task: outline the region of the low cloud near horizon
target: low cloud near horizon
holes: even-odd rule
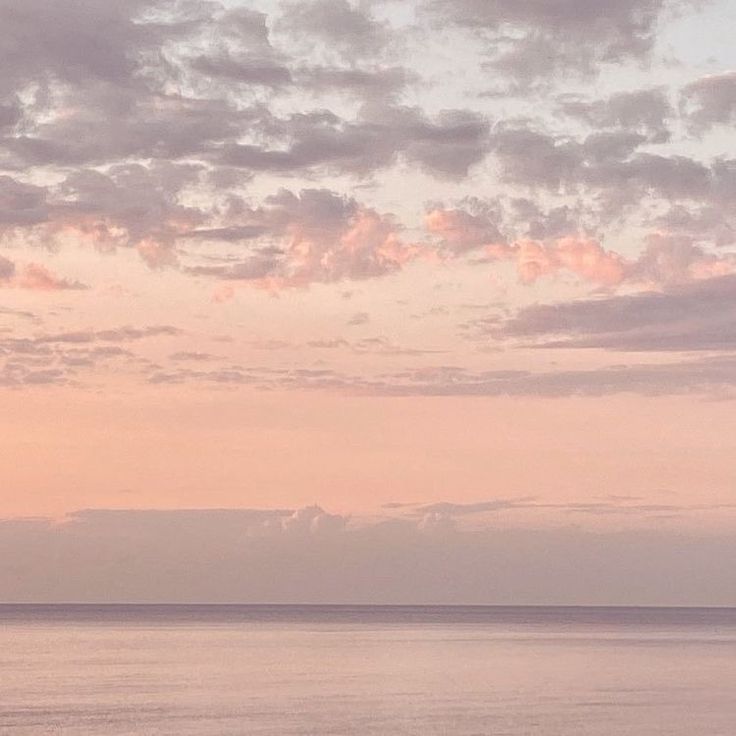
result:
[[[457,517],[488,511],[491,504],[476,504],[474,508],[454,508],[449,503],[415,510],[408,516],[359,521],[328,513],[318,507],[289,510],[84,511],[71,515],[63,524],[41,519],[20,519],[0,521],[0,598],[3,602],[294,603],[415,604],[736,605],[736,587],[731,573],[736,560],[736,542],[732,533],[705,533],[649,524],[644,528],[595,531],[573,522],[554,528],[510,528],[492,523],[469,529],[455,524]],[[626,500],[597,505],[603,515],[628,504]],[[524,499],[506,504],[531,505]]]

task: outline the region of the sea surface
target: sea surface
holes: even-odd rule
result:
[[[581,736],[734,736],[736,732],[736,609],[239,606],[0,606],[0,733],[18,736],[43,734],[86,735],[257,736],[326,735]]]

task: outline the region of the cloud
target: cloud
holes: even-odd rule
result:
[[[425,224],[428,232],[441,238],[446,249],[453,255],[458,255],[485,246],[496,244],[504,244],[506,239],[499,230],[494,218],[494,214],[487,205],[481,204],[479,200],[474,200],[468,203],[475,212],[457,208],[453,209],[445,209],[440,206],[436,206],[426,213]]]
[[[695,131],[701,133],[716,125],[729,125],[736,122],[736,72],[731,71],[703,77],[685,86],[682,92],[682,104],[691,125]]]
[[[38,344],[67,343],[80,344],[98,342],[125,342],[143,339],[156,336],[175,336],[181,334],[180,330],[172,326],[166,325],[156,325],[139,328],[127,326],[109,329],[54,333],[39,336],[33,341]]]
[[[43,265],[35,263],[30,263],[25,266],[16,278],[15,282],[20,288],[39,291],[83,290],[88,288],[87,286],[78,281],[73,281],[56,276]]]
[[[518,274],[522,283],[530,284],[547,275],[554,274],[564,269],[586,280],[606,286],[615,286],[623,282],[626,272],[626,263],[620,255],[607,251],[597,242],[591,239],[576,237],[567,237],[555,240],[549,244],[528,240],[517,242],[507,246],[490,246],[488,250],[491,258],[511,259],[516,261]]]
[[[134,18],[142,11],[161,8],[164,3],[145,0],[132,0],[123,6],[92,0],[67,7],[59,3],[42,0],[28,0],[20,5],[13,0],[1,0],[0,5],[0,22],[5,30],[2,43],[3,57],[6,61],[3,71],[3,81],[6,88],[46,78],[47,82],[55,77],[68,83],[89,83],[101,81],[123,85],[132,84],[136,66],[130,55],[131,50],[143,51],[161,39],[164,28],[155,23],[135,22]]]
[[[651,143],[665,143],[670,137],[668,123],[675,113],[669,101],[666,89],[658,87],[616,93],[607,98],[592,100],[573,95],[563,96],[560,100],[560,108],[566,115],[580,120],[597,129],[621,129],[644,135]]]
[[[419,254],[418,247],[405,242],[400,236],[400,227],[391,217],[361,205],[354,199],[345,197],[325,189],[306,189],[297,194],[285,189],[267,198],[263,206],[255,208],[237,207],[238,227],[246,227],[263,236],[270,245],[252,250],[238,263],[219,266],[193,267],[194,272],[235,281],[254,282],[275,289],[291,286],[305,286],[315,282],[333,282],[350,279],[357,280],[377,277],[399,270]]]
[[[344,516],[327,513],[318,504],[296,510],[289,516],[281,520],[281,531],[286,534],[302,536],[307,535],[318,535],[339,533],[345,529],[347,520]]]
[[[599,397],[626,394],[653,397],[657,396],[688,395],[733,398],[736,385],[736,361],[731,357],[715,357],[675,362],[622,364],[610,365],[594,369],[556,369],[544,371],[499,370],[473,371],[453,366],[441,366],[407,371],[370,380],[332,380],[332,388],[339,387],[360,394],[386,396],[542,397],[549,398],[576,397]],[[548,345],[548,347],[587,347],[583,341],[571,342],[564,344]],[[673,349],[662,339],[662,350]],[[627,349],[639,349],[627,345]]]
[[[578,236],[571,236],[544,241],[525,240],[506,245],[493,245],[486,248],[491,259],[515,260],[520,281],[526,284],[532,284],[542,277],[565,271],[575,274],[583,280],[607,287],[614,287],[628,282],[656,287],[725,275],[736,271],[736,254],[713,254],[693,244],[692,238],[671,235],[666,233],[651,233],[646,238],[646,247],[635,260],[628,260],[616,252],[608,251],[597,240]]]
[[[544,241],[526,238],[512,240],[498,228],[509,231],[506,215],[497,203],[485,203],[475,198],[464,202],[465,208],[446,209],[438,205],[428,212],[425,221],[428,232],[441,239],[440,250],[447,257],[455,257],[482,249],[488,261],[515,261],[520,281],[530,285],[542,277],[555,274],[561,271],[569,271],[586,280],[608,286],[615,286],[624,281],[628,264],[620,255],[607,251],[596,240],[575,234],[569,234],[565,237],[549,238]],[[515,205],[518,211],[528,216],[541,216],[540,212],[525,201],[517,201]],[[538,221],[534,226],[537,232],[543,233],[547,226]]]
[[[121,163],[130,158],[170,161],[191,157],[202,157],[208,146],[237,135],[240,127],[248,123],[250,116],[246,111],[238,112],[224,100],[202,100],[187,98],[175,94],[139,95],[130,91],[131,98],[127,104],[117,99],[121,109],[115,109],[116,100],[99,99],[86,91],[64,113],[34,127],[34,134],[17,135],[5,140],[4,144],[17,167],[52,165],[67,167],[111,163]],[[101,127],[100,111],[110,107],[105,127]]]
[[[298,68],[295,81],[303,88],[318,93],[333,93],[337,92],[349,94],[358,98],[375,101],[382,100],[395,100],[409,84],[416,80],[417,75],[405,67],[393,66],[389,67],[373,66],[366,68],[313,66]]]
[[[188,232],[202,222],[204,216],[198,209],[178,204],[178,192],[182,187],[197,180],[199,168],[195,166],[155,163],[150,165],[128,164],[114,166],[106,173],[90,170],[79,171],[69,175],[60,186],[55,204],[53,228],[58,233],[72,235],[81,239],[88,238],[97,248],[138,247],[144,257],[154,257],[155,247],[169,252],[177,235]]]
[[[370,322],[370,315],[365,312],[356,312],[349,318],[346,324],[349,326],[359,326],[367,324]]]
[[[721,248],[733,245],[736,241],[736,220],[728,207],[707,204],[697,205],[687,205],[679,203],[671,206],[664,212],[652,220],[655,226],[677,237],[689,238],[693,241],[702,241],[711,242],[715,246]]]
[[[199,151],[206,141],[236,132],[232,124],[235,110],[222,101],[187,98],[168,91],[171,82],[180,79],[176,54],[168,55],[171,43],[186,47],[183,41],[204,32],[221,17],[207,12],[220,6],[210,3],[171,4],[165,0],[138,0],[114,5],[96,0],[86,0],[68,7],[58,2],[31,0],[20,5],[14,0],[0,2],[0,24],[5,30],[2,43],[4,63],[0,98],[23,100],[23,125],[0,141],[0,150],[4,150],[15,168],[52,164],[63,166],[88,163],[112,163],[131,156],[173,158]]]
[[[31,385],[90,385],[91,380],[99,380],[101,373],[114,373],[119,376],[126,372],[139,380],[142,369],[148,375],[151,370],[150,362],[120,345],[150,338],[176,337],[182,333],[169,325],[144,327],[126,327],[97,330],[83,330],[68,332],[48,332],[26,337],[0,336],[0,385],[18,388]]]
[[[35,313],[25,310],[9,309],[11,308],[0,307],[0,314],[7,316],[12,316],[31,323],[40,323],[41,321],[39,317]],[[0,258],[0,281],[2,280],[3,262],[5,259]],[[14,264],[10,263],[12,267]]]
[[[503,510],[530,507],[534,499],[530,498],[521,498],[519,499],[501,499],[472,503],[461,504],[450,502],[441,502],[417,506],[413,509],[413,513],[421,515],[432,514],[440,514],[446,516],[463,516],[481,514]]]
[[[194,351],[179,351],[170,355],[169,358],[174,361],[207,362],[218,359],[217,357],[206,353]]]
[[[228,55],[224,54],[215,58],[202,55],[192,60],[191,65],[192,69],[206,76],[215,78],[219,77],[231,82],[240,83],[247,85],[262,85],[268,87],[279,87],[292,82],[292,75],[288,68],[274,61],[258,59],[235,59]]]
[[[325,110],[308,113],[295,113],[283,119],[271,118],[269,125],[282,141],[278,147],[253,143],[228,142],[211,148],[210,159],[219,166],[236,167],[250,171],[283,174],[322,169],[328,172],[363,176],[394,164],[400,158],[420,166],[437,177],[447,179],[463,179],[473,165],[481,162],[489,150],[488,143],[489,123],[482,114],[460,109],[443,110],[433,120],[417,107],[391,106],[379,102],[365,105],[357,119],[351,121]]]
[[[11,261],[1,256],[0,257],[0,283],[7,283],[14,277],[16,270],[15,264]]]
[[[651,286],[668,285],[726,275],[736,271],[736,254],[709,252],[696,245],[692,236],[675,234],[666,232],[657,232],[647,235],[645,248],[629,269],[629,278]]]
[[[637,150],[647,140],[644,136],[626,131],[604,131],[591,134],[581,141],[569,136],[552,135],[529,127],[505,126],[494,133],[491,142],[503,176],[508,183],[535,189],[543,188],[558,194],[573,194],[584,190],[590,195],[597,193],[602,201],[601,215],[604,223],[620,216],[646,198],[657,198],[667,201],[692,201],[724,204],[732,200],[736,191],[736,176],[733,162],[728,159],[716,159],[709,165],[684,155],[661,155]]]
[[[479,517],[488,523],[492,517],[508,511],[524,511],[528,512],[543,511],[558,511],[564,514],[579,514],[604,517],[613,516],[648,518],[661,518],[662,514],[677,516],[707,512],[718,513],[736,509],[736,504],[688,505],[677,503],[644,503],[640,497],[611,495],[579,502],[552,502],[533,497],[525,497],[509,499],[499,499],[469,503],[439,502],[425,505],[413,504],[388,504],[384,508],[407,510],[410,516],[419,517],[423,520],[427,517],[445,519],[453,522],[464,517]]]
[[[187,369],[157,370],[148,376],[148,383],[155,385],[176,385],[191,382],[208,383],[213,385],[230,386],[253,384],[258,382],[254,374],[236,366],[235,367],[211,370],[207,371]]]
[[[654,287],[729,274],[736,270],[736,254],[716,251],[699,244],[722,246],[730,242],[732,231],[727,221],[714,210],[702,209],[696,214],[685,208],[673,209],[653,221],[662,228],[644,235],[644,247],[636,257],[627,257],[608,249],[595,237],[585,234],[585,216],[565,205],[544,212],[535,202],[524,198],[486,200],[466,198],[451,209],[440,204],[433,204],[424,219],[427,232],[439,240],[437,252],[444,261],[472,253],[476,263],[499,261],[514,261],[521,283],[532,284],[543,277],[569,271],[584,280],[610,288],[627,283]]]
[[[506,322],[489,328],[505,338],[520,338],[540,340],[549,347],[593,347],[617,350],[648,351],[732,350],[736,344],[736,275],[727,275],[691,283],[674,285],[660,292],[651,292],[545,305],[534,305],[523,309]],[[707,380],[707,370],[702,377]]]
[[[393,38],[387,24],[376,20],[370,16],[366,9],[354,6],[346,0],[303,0],[299,2],[288,2],[279,21],[279,29],[288,33],[299,43],[319,41],[331,52],[336,51],[350,60],[356,56],[375,56],[381,53]]]
[[[34,232],[54,244],[70,239],[107,251],[120,247],[134,247],[151,266],[175,263],[175,239],[192,231],[207,217],[205,212],[178,203],[181,188],[196,182],[200,173],[199,166],[153,163],[148,165],[136,164],[121,164],[112,166],[105,172],[89,169],[74,171],[56,186],[48,189],[21,183],[8,177],[0,177],[0,229],[15,230],[22,227],[35,227]],[[35,278],[31,272],[27,280]]]
[[[1,127],[14,126],[24,114],[28,122],[0,139],[0,150],[16,170],[33,166],[82,167],[143,162],[168,163],[199,161],[256,172],[285,174],[318,169],[361,176],[388,166],[400,156],[441,178],[460,178],[484,156],[488,125],[482,116],[469,110],[448,110],[430,118],[422,109],[389,104],[417,74],[399,65],[384,63],[377,57],[382,47],[395,39],[386,26],[344,0],[323,0],[287,5],[279,26],[307,44],[301,59],[292,38],[283,52],[272,45],[269,24],[274,18],[245,8],[229,8],[218,2],[169,3],[164,0],[137,0],[117,8],[106,8],[97,0],[90,0],[64,14],[55,5],[31,0],[20,13],[12,0],[6,0],[0,10],[10,62],[4,72],[7,90],[0,89]],[[305,108],[304,93],[346,93],[372,102],[351,120],[333,110]],[[259,99],[261,89],[284,89],[291,102],[280,116],[269,98]],[[337,60],[315,53],[314,40],[323,39],[328,51],[341,50]],[[30,100],[30,85],[41,80],[41,90],[19,111],[18,99]],[[362,65],[355,65],[356,54],[368,57]]]
[[[296,368],[234,367],[208,371],[185,369],[162,370],[149,375],[148,382],[155,385],[201,383],[234,388],[247,385],[263,390],[326,392],[338,395],[371,397],[527,397],[560,398],[580,397],[597,398],[624,394],[651,397],[684,395],[732,400],[736,395],[736,360],[730,355],[682,360],[605,365],[594,368],[570,369],[556,367],[545,370],[473,370],[453,365],[433,365],[371,375],[356,375],[329,368]],[[611,349],[681,351],[683,343],[662,339],[659,344],[653,340],[641,347],[636,342],[600,345]],[[571,341],[565,342],[548,342],[540,347],[588,347],[586,341]],[[391,355],[425,355],[431,351],[398,350],[384,353]],[[734,341],[727,335],[720,344]]]
[[[417,252],[400,238],[401,223],[367,203],[356,204],[343,177],[367,180],[390,169],[426,172],[447,187],[481,173],[490,154],[511,200],[502,221],[490,199],[456,207],[432,206],[426,218],[430,231],[443,239],[442,262],[492,243],[505,243],[518,256],[523,280],[564,268],[610,286],[616,279],[616,256],[603,248],[594,226],[611,222],[650,199],[662,199],[674,207],[729,212],[736,195],[736,167],[725,157],[706,164],[686,155],[656,154],[641,147],[666,141],[672,110],[664,88],[649,86],[596,99],[563,91],[550,98],[567,116],[595,129],[581,138],[550,129],[549,120],[491,119],[478,106],[427,105],[407,104],[409,87],[433,84],[411,53],[411,42],[427,43],[427,19],[493,40],[499,54],[489,62],[499,69],[514,57],[544,52],[538,74],[553,73],[558,60],[567,69],[572,47],[584,65],[646,56],[657,21],[672,4],[661,0],[609,0],[593,12],[582,0],[564,0],[553,9],[534,1],[431,0],[411,20],[378,11],[374,5],[337,0],[286,3],[266,13],[216,2],[169,3],[162,0],[137,0],[115,8],[90,0],[62,14],[56,4],[30,0],[20,11],[12,0],[0,4],[9,56],[0,103],[0,231],[57,245],[73,238],[105,250],[131,246],[153,267],[175,266],[192,275],[266,284],[330,282],[394,273]],[[252,182],[259,193],[277,176],[301,181],[327,179],[334,198],[350,203],[353,233],[322,232],[326,245],[298,243],[299,212],[291,225],[277,219],[278,209],[301,207],[281,203],[284,193],[246,204],[244,188]],[[206,241],[254,245],[238,260],[180,261]],[[727,213],[707,231],[721,242],[732,229]],[[298,247],[309,248],[323,260],[300,265]],[[561,204],[538,195],[539,191],[578,198]],[[317,184],[294,197],[314,199],[326,187]],[[400,33],[411,35],[408,46],[397,43]],[[518,232],[508,232],[511,218]]]
[[[32,226],[44,222],[48,217],[48,207],[46,202],[47,192],[45,188],[24,183],[9,176],[0,175],[0,232],[11,228]]]
[[[250,90],[261,86],[272,89],[278,89],[293,83],[293,76],[288,64],[289,59],[273,47],[270,37],[269,19],[266,14],[243,7],[234,7],[214,15],[210,22],[218,38],[218,43],[205,46],[206,51],[188,58],[186,62],[190,70],[216,84],[241,85],[242,90]]]
[[[59,277],[52,273],[46,266],[36,263],[29,263],[19,268],[12,261],[0,256],[0,285],[35,291],[50,291],[83,290],[88,288],[84,283]]]
[[[5,104],[0,104],[0,131],[7,129],[11,129],[21,120],[22,116],[20,108],[16,103],[7,103]]]
[[[689,533],[661,522],[597,533],[577,525],[543,529],[492,526],[469,531],[435,512],[417,520],[354,521],[325,530],[313,527],[314,520],[336,516],[313,508],[300,510],[98,510],[79,512],[61,524],[42,519],[0,521],[0,594],[3,599],[36,602],[131,602],[221,602],[503,604],[735,605],[736,597],[731,571],[736,555],[732,534]],[[299,518],[297,534],[286,530],[285,520]],[[263,534],[248,531],[261,528],[271,523],[279,531]]]
[[[657,0],[607,0],[593,4],[584,0],[563,0],[553,3],[524,0],[431,0],[429,8],[440,19],[472,32],[487,40],[490,66],[525,85],[542,78],[569,73],[590,75],[598,71],[601,65],[645,58],[652,50],[658,20],[668,6],[680,4]]]
[[[596,97],[589,89],[569,86],[569,75],[593,75],[605,65],[648,60],[662,22],[671,12],[696,8],[684,0],[562,0],[552,3],[529,0],[427,0],[406,12],[349,0],[286,2],[262,12],[221,2],[138,0],[116,5],[90,0],[63,9],[55,2],[0,0],[5,64],[0,88],[0,235],[14,246],[86,243],[105,251],[132,247],[153,268],[175,267],[193,278],[217,280],[213,300],[229,300],[241,283],[267,290],[372,279],[397,274],[414,262],[513,263],[523,284],[565,273],[604,289],[659,288],[728,274],[734,267],[733,254],[715,250],[735,242],[736,162],[726,151],[707,161],[692,141],[668,138],[684,122],[702,131],[732,119],[732,71],[697,79],[683,88],[679,108],[673,108],[668,91],[644,68],[641,86]],[[52,274],[42,264],[5,261],[0,262],[0,282],[39,291],[82,288],[76,280]],[[457,74],[469,61],[526,97],[493,108],[492,120],[475,74],[457,88]],[[221,383],[252,380],[247,370],[223,365],[212,371],[157,371],[162,382],[207,376]],[[424,234],[415,236],[425,173],[430,176]],[[611,230],[645,235],[635,245],[609,246]],[[543,100],[524,87],[542,82],[556,85]],[[394,196],[398,181],[412,188],[408,198]],[[379,350],[408,355],[407,349],[387,342]],[[448,66],[447,42],[459,51]]]

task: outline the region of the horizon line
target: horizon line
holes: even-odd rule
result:
[[[663,610],[736,610],[736,605],[698,605],[694,604],[678,605],[630,604],[546,604],[542,603],[526,604],[503,603],[498,604],[458,603],[312,603],[226,602],[174,602],[170,601],[156,602],[147,601],[141,602],[132,601],[118,602],[81,602],[77,601],[53,602],[22,602],[0,602],[0,608],[17,607],[144,607],[174,607],[287,608],[372,608],[395,609],[409,608],[418,609],[435,609],[439,608],[454,609],[462,608],[469,609],[580,609]]]

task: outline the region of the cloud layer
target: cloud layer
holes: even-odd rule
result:
[[[727,517],[731,478],[728,408],[736,393],[736,160],[731,140],[736,114],[734,51],[724,30],[733,26],[734,3],[724,0],[422,0],[411,3],[359,0],[0,0],[0,389],[4,399],[0,454],[15,459],[0,469],[0,507],[49,515],[116,501],[106,479],[122,476],[142,506],[285,505],[265,512],[79,512],[60,525],[42,518],[0,525],[0,590],[19,597],[131,597],[209,598],[224,599],[229,588],[241,599],[360,599],[366,589],[391,602],[409,589],[417,600],[535,601],[603,601],[606,589],[619,601],[675,601],[669,582],[684,574],[683,598],[718,602],[732,597],[722,569],[734,550],[715,533],[676,539],[670,520]],[[380,488],[418,502],[397,506],[372,523],[348,512],[370,509]],[[565,501],[593,477],[600,479],[601,497]],[[596,536],[591,528],[613,518],[625,532]],[[613,499],[626,467],[632,499]],[[689,501],[661,497],[667,487],[688,488]],[[495,515],[521,519],[520,528],[494,527]],[[312,498],[345,514],[304,505]],[[164,467],[160,483],[144,478]],[[679,434],[659,420],[671,415]],[[305,467],[295,486],[292,467]]]
[[[590,244],[590,230],[622,217],[657,225],[640,207],[649,200],[672,210],[660,214],[671,224],[687,212],[689,237],[695,247],[733,243],[729,211],[736,191],[733,160],[725,152],[709,161],[696,156],[682,139],[672,146],[676,117],[698,137],[732,120],[732,72],[702,76],[678,88],[657,85],[616,91],[603,99],[568,90],[569,74],[587,79],[635,61],[655,58],[658,25],[679,13],[696,13],[699,4],[675,0],[609,0],[592,11],[587,2],[567,0],[551,9],[541,2],[474,2],[473,0],[425,0],[409,19],[345,0],[276,3],[268,15],[236,4],[137,0],[117,8],[96,0],[65,7],[60,3],[5,1],[0,5],[0,20],[6,29],[3,85],[0,90],[0,228],[7,234],[55,242],[81,239],[107,251],[119,246],[134,246],[152,267],[181,265],[191,273],[245,281],[270,277],[276,285],[365,278],[388,274],[412,261],[418,249],[395,244],[402,227],[414,226],[406,210],[398,217],[354,197],[356,183],[409,171],[412,178],[429,176],[435,193],[480,176],[486,187],[495,168],[505,185],[505,218],[515,221],[512,233],[495,222],[509,247],[529,251],[530,237],[541,254],[531,266],[523,254],[522,281],[558,271],[559,264],[586,279],[613,285],[621,280],[614,262],[580,266],[593,256],[567,254],[575,238]],[[417,64],[416,53],[442,26],[457,47],[471,49],[496,78],[511,85],[504,94],[511,109],[515,95],[533,102],[535,93],[522,87],[545,80],[557,89],[550,108],[535,118],[492,110],[481,87],[463,94],[463,104],[451,99],[450,89]],[[240,265],[227,271],[192,261],[191,242],[206,237],[211,251],[240,252]],[[286,263],[274,257],[281,250],[288,261],[295,248],[305,250],[295,233],[307,227],[315,256],[328,264]],[[358,250],[360,264],[334,265],[333,246],[313,242],[347,237],[340,250]],[[550,208],[536,196],[543,189],[554,195],[577,195],[574,206],[569,202]],[[441,105],[422,105],[423,91],[435,84]],[[421,233],[410,241],[432,252],[438,245]],[[568,131],[553,123],[560,115],[569,122]],[[303,186],[322,179],[329,187]],[[338,217],[347,232],[336,234]],[[430,55],[441,50],[429,40]],[[289,180],[288,195],[278,180]]]
[[[398,519],[346,525],[346,520],[317,509],[258,511],[90,511],[78,513],[61,526],[44,520],[0,521],[0,594],[5,601],[48,602],[213,602],[563,604],[677,605],[697,599],[700,605],[735,605],[736,593],[730,571],[736,552],[732,537],[686,535],[664,530],[594,533],[570,527],[553,530],[490,528],[464,532],[445,522],[452,510],[446,505],[437,510],[425,509],[420,522]]]

